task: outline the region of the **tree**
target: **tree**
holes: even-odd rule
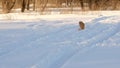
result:
[[[27,0],[27,10],[31,9],[30,8],[30,0]]]
[[[26,0],[22,0],[21,12],[24,12],[25,10],[26,4]]]
[[[36,8],[35,4],[36,6],[36,0],[33,0],[33,11],[35,11],[35,6]]]
[[[82,10],[84,9],[84,4],[83,0],[79,0]]]
[[[14,6],[16,2],[16,0],[2,0],[2,9],[4,13],[9,13],[12,9]]]

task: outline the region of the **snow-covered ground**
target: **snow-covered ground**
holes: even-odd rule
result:
[[[26,14],[18,13],[20,14],[15,13],[9,14],[1,14],[0,17],[0,64],[0,68],[120,68],[120,16],[119,11],[111,12],[112,11],[106,12],[99,11],[99,14],[98,12],[94,13],[88,12],[81,14],[67,14],[47,15],[30,14]],[[78,22],[80,21],[84,21],[85,23],[85,30],[80,30],[82,31],[77,30],[79,29]]]

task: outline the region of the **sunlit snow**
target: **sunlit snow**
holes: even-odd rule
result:
[[[120,68],[120,15],[119,11],[110,11],[106,12],[104,11],[100,11],[95,13],[95,14],[91,12],[79,14],[66,14],[46,15],[38,15],[37,13],[31,14],[19,13],[1,14],[0,17],[0,68]],[[79,27],[78,22],[82,20],[85,24],[85,28],[86,29],[78,31]]]

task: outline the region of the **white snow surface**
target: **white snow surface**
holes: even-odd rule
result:
[[[88,12],[90,13],[84,14],[63,14],[51,15],[25,14],[19,13],[21,14],[10,13],[12,14],[1,14],[0,17],[0,68],[120,68],[120,14],[118,10],[117,13],[109,11],[108,13],[106,12],[100,12],[95,14]],[[78,31],[79,27],[78,22],[82,20],[85,24],[85,28],[86,29]],[[5,16],[7,15],[8,17]]]

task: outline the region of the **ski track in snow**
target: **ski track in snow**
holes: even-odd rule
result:
[[[0,68],[9,68],[11,65],[11,68],[42,68],[40,67],[47,68],[60,68],[72,57],[79,52],[82,54],[83,53],[85,53],[93,48],[97,47],[96,44],[101,43],[116,35],[120,30],[120,23],[114,24],[101,24],[100,20],[105,20],[113,17],[107,16],[109,17],[106,17],[102,16],[104,17],[100,17],[88,22],[93,22],[91,23],[86,23],[86,29],[81,31],[78,31],[78,25],[73,24],[69,24],[65,25],[64,23],[66,22],[62,21],[59,21],[60,26],[55,27],[58,23],[58,21],[54,21],[48,22],[50,21],[40,21],[40,23],[34,23],[28,24],[28,29],[25,29],[28,33],[22,33],[24,32],[23,30],[16,32],[17,30],[12,30],[15,34],[13,35],[18,34],[16,36],[12,36],[13,33],[10,32],[10,35],[6,36],[3,34],[0,33],[0,37],[1,37],[4,36],[2,41],[0,43],[4,45],[0,45],[1,49],[0,47]],[[11,42],[10,38],[13,38],[14,40],[14,37],[19,39],[13,42]],[[9,40],[4,40],[4,39],[5,36]],[[7,31],[2,30],[1,32],[6,32],[7,34]],[[12,47],[11,49],[9,45],[13,46]],[[101,29],[101,26],[105,26],[103,27]],[[24,63],[21,63],[22,61]],[[7,42],[9,43],[4,43]],[[16,62],[17,60],[17,64]],[[21,62],[19,62],[20,60]],[[24,38],[26,39],[23,39]],[[19,44],[21,45],[18,45]],[[3,49],[5,50],[2,50]],[[25,60],[27,61],[24,61]],[[7,64],[9,65],[6,65]]]
[[[52,65],[51,64],[49,64],[50,66],[47,67],[47,66],[45,68],[48,68],[49,67],[49,68],[60,68],[69,58],[72,57],[73,55],[80,51],[82,52],[88,51],[89,49],[91,49],[92,47],[95,47],[95,45],[94,44],[97,44],[99,42],[99,43],[102,42],[110,37],[113,35],[118,32],[118,29],[119,29],[119,25],[117,27],[114,27],[114,28],[110,28],[108,30],[106,29],[106,31],[103,31],[103,33],[102,34],[99,34],[97,36],[93,36],[91,41],[91,37],[90,40],[89,39],[88,40],[86,39],[85,42],[87,42],[87,44],[84,44],[84,42],[82,42],[79,45],[85,45],[85,47],[84,48],[82,48],[82,50],[80,49],[81,48],[81,46],[80,47],[77,47],[78,49],[73,49],[72,53],[71,51],[67,51],[67,52],[65,52],[65,55],[62,55],[62,57],[57,59],[56,61],[54,61],[54,63]],[[34,65],[33,67],[35,68],[38,68],[45,64],[42,64],[43,61],[47,61],[45,60],[46,59],[46,57],[43,58],[42,60],[43,60],[43,61],[39,62],[39,64]],[[116,30],[116,31],[113,31],[113,33],[111,33],[111,29]],[[104,32],[111,33],[111,34],[108,35]],[[104,34],[106,34],[105,37],[101,38],[101,36],[104,36]],[[49,58],[50,59],[50,58],[55,58],[51,55],[51,57]],[[98,41],[95,41],[97,37]],[[70,47],[67,48],[66,49],[70,49]],[[73,44],[73,45],[76,45],[76,44]],[[62,58],[64,56],[64,58]],[[51,60],[49,60],[50,62]],[[93,45],[93,46],[90,45]],[[75,47],[72,47],[75,48]],[[60,53],[57,53],[60,54]],[[54,66],[55,63],[55,66]],[[60,36],[58,35],[58,36]],[[89,44],[89,43],[91,43]],[[58,56],[59,57],[59,55]],[[55,57],[57,57],[55,56]],[[98,24],[97,24],[98,25]],[[51,37],[51,36],[50,36]],[[87,47],[86,47],[87,46]],[[72,49],[71,49],[72,50]],[[44,59],[45,58],[45,59]],[[59,60],[58,59],[59,59]],[[58,62],[59,61],[59,62]]]

